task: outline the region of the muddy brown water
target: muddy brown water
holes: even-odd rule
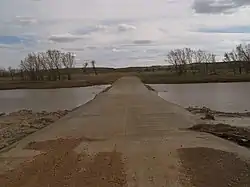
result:
[[[157,91],[159,96],[166,100],[180,105],[184,107],[195,106],[201,107],[205,106],[214,110],[226,112],[243,112],[250,111],[250,98],[249,100],[250,92],[250,83],[209,83],[205,84],[173,84],[149,85]]]
[[[12,90],[0,90],[0,113],[5,112],[6,113],[16,111],[22,109],[31,109],[35,111],[40,111],[44,110],[49,111],[55,111],[59,109],[72,109],[85,103],[94,98],[94,96],[104,90],[109,85],[103,85],[101,86],[84,87],[78,88],[73,88],[51,89],[44,89],[46,90],[38,89],[34,89],[28,90],[30,89]]]
[[[250,101],[249,97],[250,93],[250,83],[210,83],[206,84],[161,84],[149,85],[157,91],[159,96],[166,100],[180,105],[184,107],[193,106],[201,107],[205,106],[215,110],[226,112],[241,112],[250,111]],[[0,91],[0,112],[11,112],[25,108],[37,111],[45,110],[50,111],[54,111],[60,109],[72,109],[89,101],[97,94],[108,86],[91,86],[93,87],[72,88],[54,89],[38,90],[40,89],[28,90],[6,90]]]

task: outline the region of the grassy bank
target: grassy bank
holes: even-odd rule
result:
[[[164,73],[160,72],[162,73],[143,73],[138,75],[144,83],[149,84],[179,84],[198,83],[205,83],[234,82],[250,82],[250,74],[248,75],[244,74],[244,75],[221,74],[217,75],[204,75],[200,74],[198,75],[188,74],[180,76],[179,76],[175,74]]]
[[[188,73],[184,75],[179,76],[175,73],[170,72],[166,71],[142,72],[133,71],[129,72],[124,72],[112,71],[110,72],[99,73],[98,75],[90,74],[76,74],[72,75],[72,80],[68,81],[69,80],[45,81],[33,81],[11,80],[0,80],[0,90],[19,89],[41,89],[60,88],[83,87],[96,85],[100,85],[111,84],[118,79],[123,76],[130,76],[132,75],[137,76],[146,84],[175,84],[198,83],[206,83],[229,82],[250,82],[250,74],[235,75],[228,73],[213,75],[195,74]]]
[[[22,81],[4,82],[0,83],[0,90],[4,90],[21,89],[44,89],[63,88],[83,87],[84,87],[96,85],[102,85],[109,84],[105,81],[94,82],[90,82],[83,80],[84,81],[78,80],[74,80],[70,81],[33,81],[35,82],[30,81],[28,82]]]
[[[43,89],[62,88],[83,87],[97,85],[102,85],[111,84],[118,79],[123,76],[129,75],[133,75],[133,73],[101,73],[97,75],[92,74],[84,75],[80,75],[78,74],[74,75],[72,80],[67,80],[47,81],[32,81],[12,80],[0,80],[0,90],[22,89]]]

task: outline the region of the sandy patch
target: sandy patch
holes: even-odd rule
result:
[[[211,187],[226,187],[230,186],[237,187],[250,186],[250,176],[249,178],[250,170],[250,165],[249,163],[238,158],[235,154],[213,149],[207,148],[186,148],[181,150],[180,148],[179,153],[182,165],[182,169],[181,181],[184,186]]]
[[[46,151],[45,153],[35,157],[32,161],[21,164],[17,169],[10,171],[0,176],[0,185],[6,187],[18,187],[22,186],[29,187],[38,187],[51,186],[55,187],[70,186],[78,187],[86,186],[90,187],[94,186],[111,187],[121,187],[126,186],[126,176],[124,170],[124,164],[122,161],[122,157],[121,153],[115,151],[111,152],[101,152],[91,156],[89,155],[78,154],[72,150],[81,143],[82,139],[59,139],[43,142],[31,142],[27,148],[32,149]]]

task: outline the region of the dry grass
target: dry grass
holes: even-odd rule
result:
[[[250,82],[250,75],[242,74],[244,75],[234,75],[227,73],[228,74],[210,75],[199,74],[193,75],[192,73],[188,73],[185,75],[179,76],[175,73],[172,72],[159,70],[154,72],[123,72],[115,71],[99,73],[99,75],[78,73],[72,74],[72,80],[68,81],[69,80],[51,81],[31,81],[13,80],[15,81],[9,80],[0,80],[0,90],[17,89],[40,89],[59,88],[82,87],[90,86],[95,85],[100,85],[111,84],[115,81],[121,77],[126,76],[138,76],[144,83],[149,84],[176,84],[195,83],[199,83],[222,82]]]

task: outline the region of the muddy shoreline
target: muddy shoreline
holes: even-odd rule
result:
[[[250,112],[240,112],[242,113],[238,112],[224,112],[213,110],[209,108],[205,107],[189,107],[185,109],[194,114],[207,114],[207,113],[218,116],[225,117],[234,117],[238,118],[243,117],[250,117]]]
[[[70,112],[69,110],[60,110],[53,112],[41,111],[43,112],[35,112],[31,110],[21,110],[7,114],[3,113],[0,116],[0,151],[9,146],[13,144],[26,136],[35,132],[53,123],[61,118]]]
[[[187,110],[197,116],[198,120],[198,123],[192,127],[187,130],[189,130],[208,133],[235,143],[241,146],[245,147],[250,148],[250,112],[239,113],[237,112],[234,113],[230,112],[223,112],[212,110],[206,107],[198,108],[200,107],[188,107]],[[246,124],[245,126],[240,126],[240,123],[243,119]]]
[[[190,130],[209,133],[221,138],[237,143],[238,145],[250,148],[250,129],[241,127],[237,127],[231,126],[227,124],[218,124],[214,125],[208,124],[198,124],[188,129]]]

